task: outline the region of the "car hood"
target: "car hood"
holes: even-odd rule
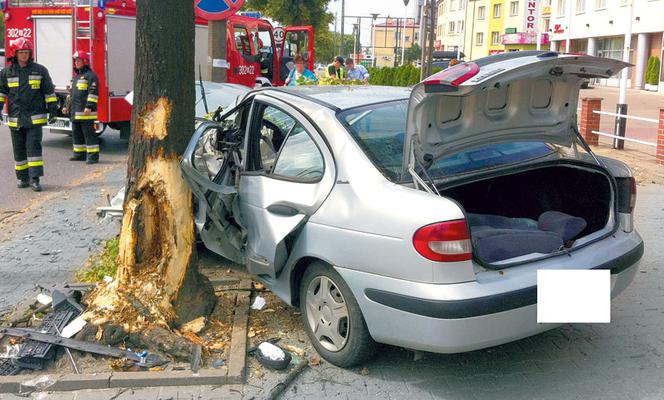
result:
[[[415,160],[426,166],[438,159],[466,149],[495,142],[520,141],[539,141],[568,146],[576,139],[572,128],[575,124],[579,91],[583,78],[608,78],[630,64],[617,60],[580,55],[573,55],[532,51],[518,55],[511,53],[479,59],[474,62],[460,64],[433,75],[414,87],[411,93],[408,107],[406,139],[404,143],[404,175]]]

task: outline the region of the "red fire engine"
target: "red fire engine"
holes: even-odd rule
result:
[[[135,48],[136,0],[3,0],[6,29],[6,39],[5,48],[9,49],[9,42],[19,37],[26,37],[33,41],[35,61],[46,66],[49,70],[55,85],[61,108],[73,73],[72,55],[77,50],[90,51],[92,67],[100,79],[97,129],[100,133],[107,125],[120,131],[122,137],[128,137],[131,106],[125,97],[133,88]],[[283,42],[279,47],[275,39],[273,26],[266,20],[244,16],[234,15],[227,20],[227,82],[251,86],[282,85],[289,72],[287,66],[296,53],[301,53],[312,71],[314,62],[313,30],[311,26],[288,27],[284,29]],[[196,20],[195,63],[201,66],[203,80],[207,80],[208,46],[207,20]],[[69,121],[62,115],[51,130],[70,131]]]

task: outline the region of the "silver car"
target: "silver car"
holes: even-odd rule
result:
[[[628,166],[618,161],[594,156],[577,131],[576,112],[579,87],[585,77],[608,78],[626,65],[618,60],[525,51],[484,58],[444,70],[410,89],[379,87],[305,87],[290,89],[267,88],[253,91],[217,121],[200,124],[181,163],[197,201],[196,222],[201,238],[208,249],[245,266],[285,302],[300,307],[306,331],[320,355],[333,364],[346,367],[365,361],[380,343],[439,353],[465,352],[517,340],[559,326],[537,323],[537,269],[611,269],[612,297],[623,291],[632,281],[643,253],[643,241],[632,225],[636,185]]]

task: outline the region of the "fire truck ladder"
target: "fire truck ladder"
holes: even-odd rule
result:
[[[72,12],[74,28],[74,51],[88,51],[90,54],[90,63],[92,64],[93,56],[92,58],[94,31],[94,18],[93,1],[89,0],[75,0]],[[87,41],[87,50],[81,42],[86,43]],[[85,18],[85,13],[87,13],[87,18]]]

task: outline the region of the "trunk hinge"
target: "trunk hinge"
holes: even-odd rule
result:
[[[602,167],[606,167],[603,162],[600,161],[596,156],[590,147],[584,139],[574,124],[571,127],[577,138],[579,142],[586,152],[588,152],[597,164]]]
[[[414,184],[416,189],[420,189],[420,186],[426,191],[431,194],[436,194],[434,195],[440,196],[440,194],[434,183],[433,179],[429,176],[424,167],[419,161],[415,155],[414,151],[411,146],[411,148],[408,167],[408,171],[413,179]],[[430,181],[431,187],[430,187],[415,170],[415,162],[417,165],[421,169],[424,176]]]

